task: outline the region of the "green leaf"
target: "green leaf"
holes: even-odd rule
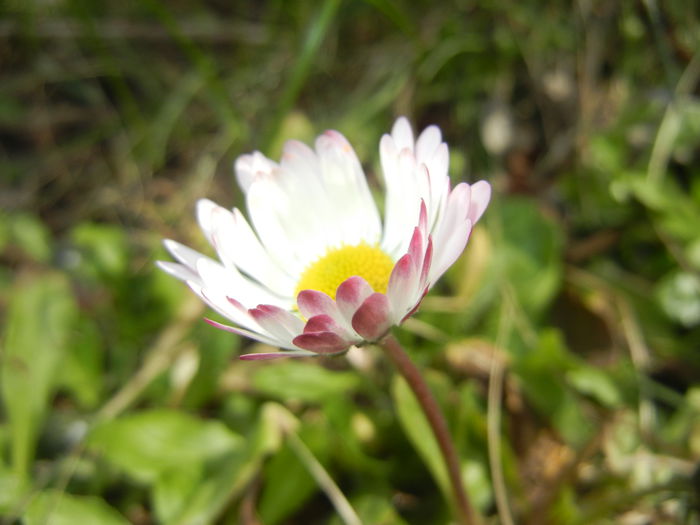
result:
[[[571,385],[577,390],[583,394],[589,395],[594,398],[604,406],[611,408],[618,408],[622,403],[622,398],[618,387],[610,376],[605,371],[592,367],[583,365],[575,369],[571,370],[566,374],[566,378]]]
[[[82,223],[75,227],[71,233],[71,237],[80,253],[79,263],[77,268],[81,273],[98,279],[113,278],[123,275],[127,268],[128,262],[128,251],[127,240],[124,230],[115,226],[89,223]]]
[[[71,392],[82,406],[89,408],[95,408],[101,398],[104,376],[103,358],[100,335],[97,327],[92,319],[85,317],[77,321],[71,345],[66,351],[65,357],[59,370],[59,376],[58,380],[61,387]]]
[[[447,471],[438,445],[431,430],[430,426],[417,400],[404,379],[396,375],[392,384],[392,395],[401,425],[412,444],[433,476],[441,490],[450,499],[450,488]]]
[[[520,198],[511,198],[503,201],[500,206],[493,208],[500,213],[501,243],[499,256],[495,261],[503,273],[499,278],[500,282],[506,280],[511,283],[524,310],[535,317],[547,307],[559,289],[562,275],[562,232],[556,223],[542,214],[533,201]]]
[[[24,525],[73,525],[80,524],[119,525],[128,525],[129,521],[111,507],[101,498],[73,495],[56,491],[44,491],[35,496],[28,505],[23,521]]]
[[[257,369],[252,381],[255,388],[264,394],[284,400],[295,399],[310,402],[321,402],[328,398],[341,395],[345,396],[359,387],[360,378],[352,372],[329,371],[308,360],[301,362],[290,361],[271,364]]]
[[[243,490],[257,469],[257,463],[246,456],[244,451],[238,450],[202,464],[187,466],[163,473],[156,483],[152,494],[153,504],[159,522],[171,525],[191,525],[212,523],[234,496]]]
[[[272,525],[283,522],[304,505],[312,495],[319,490],[316,482],[309,472],[307,467],[299,457],[292,447],[285,442],[278,452],[271,458],[265,468],[264,475],[266,482],[262,492],[258,509],[262,520],[267,525]],[[322,463],[327,455],[329,442],[328,426],[309,423],[301,427],[299,437],[310,451]],[[276,417],[283,427],[295,424],[280,406]]]
[[[93,430],[88,439],[88,446],[133,477],[144,482],[154,482],[166,471],[185,465],[205,461],[238,449],[242,446],[242,438],[232,432],[221,423],[216,421],[205,421],[180,412],[162,409],[149,411],[128,415],[113,421],[102,423]]]
[[[559,333],[553,330],[541,332],[539,347],[516,357],[513,363],[514,370],[519,377],[524,391],[538,412],[544,417],[549,419],[554,427],[567,442],[577,447],[583,446],[589,439],[594,429],[586,416],[578,399],[565,382],[565,377],[570,370],[577,368],[577,361],[569,354]]]
[[[0,468],[0,516],[8,516],[20,506],[28,488],[28,481],[7,470]]]
[[[268,525],[273,525],[284,522],[294,512],[303,506],[306,501],[312,496],[317,489],[317,484],[288,445],[283,445],[279,452],[269,461],[265,468],[265,486],[262,492],[258,510],[264,523]]]
[[[13,291],[8,310],[4,352],[1,366],[2,398],[9,423],[12,464],[14,473],[21,477],[28,472],[34,457],[37,437],[55,386],[58,369],[62,362],[70,333],[77,311],[68,283],[61,275],[48,274],[20,280]]]
[[[160,522],[175,525],[207,524],[214,522],[223,509],[238,495],[244,491],[253,477],[260,471],[262,462],[269,452],[275,451],[280,447],[281,429],[295,423],[288,420],[293,417],[283,407],[270,403],[263,407],[258,423],[258,427],[249,440],[246,447],[236,447],[231,451],[219,456],[195,463],[182,464],[162,472],[155,484],[152,495],[153,506]]]

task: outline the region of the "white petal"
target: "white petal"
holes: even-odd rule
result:
[[[451,230],[450,235],[443,239],[440,249],[439,258],[436,258],[430,268],[428,280],[432,286],[444,273],[457,260],[464,250],[468,241],[472,227],[471,220],[467,220],[459,223]]]
[[[433,261],[429,275],[429,282],[434,283],[459,256],[466,245],[471,228],[472,223],[467,217],[470,210],[471,188],[467,183],[460,183],[451,191],[446,204],[445,211],[436,227],[433,238],[434,248]]]
[[[405,148],[413,150],[414,144],[413,132],[410,124],[406,118],[402,116],[397,119],[393,125],[391,134],[398,151],[400,151]]]
[[[228,301],[227,297],[217,289],[200,286],[194,282],[188,281],[187,284],[193,292],[211,308],[224,317],[245,328],[271,338],[270,334],[263,330],[244,308],[238,308],[232,302]]]
[[[261,242],[276,264],[282,268],[291,276],[300,276],[307,262],[301,256],[304,250],[305,239],[303,230],[295,220],[294,213],[294,204],[271,176],[260,176],[250,186],[247,195],[247,207],[253,225]]]
[[[276,264],[272,260],[239,210],[234,209],[232,213],[220,207],[218,213],[214,213],[212,221],[213,238],[221,261],[228,267],[235,266],[263,285],[277,294],[287,298],[291,301],[295,285],[295,279],[287,274]]]
[[[471,195],[469,212],[468,216],[474,225],[484,212],[490,200],[491,192],[491,186],[485,181],[479,181],[471,186]]]
[[[181,264],[165,261],[156,261],[156,265],[161,269],[167,273],[182,281],[192,281],[201,285],[202,281],[197,273],[187,266]]]
[[[381,233],[381,225],[377,208],[368,187],[364,173],[352,147],[340,133],[333,131],[328,131],[316,139],[316,150],[319,158],[324,184],[330,204],[333,208],[341,234],[340,243],[357,244],[363,241],[369,244],[378,243]]]
[[[170,239],[165,239],[163,243],[165,247],[172,256],[184,265],[196,272],[197,262],[201,259],[207,259],[211,260],[210,258],[188,247]]]
[[[271,346],[276,346],[283,347],[283,341],[274,338],[260,333],[248,330],[235,326],[226,325],[209,319],[204,319],[207,323],[216,328],[242,336],[247,337]],[[296,347],[285,347],[296,349]]]
[[[218,295],[224,298],[229,297],[236,299],[246,308],[250,308],[262,303],[274,305],[285,308],[292,308],[293,300],[279,297],[257,283],[244,276],[234,267],[225,268],[220,264],[210,260],[202,259],[197,263],[197,270],[202,279],[206,290],[215,290]]]
[[[428,180],[425,168],[417,165],[412,152],[406,148],[397,154],[391,138],[386,136],[382,140],[380,151],[385,182],[387,187],[386,194],[385,225],[384,237],[382,241],[382,248],[396,260],[405,252],[414,228],[417,224],[422,194],[430,193]]]
[[[426,202],[429,228],[432,228],[445,205],[450,190],[451,182],[448,174],[449,162],[449,153],[446,143],[441,143],[436,149],[433,154],[425,163],[428,169],[430,181],[431,194],[431,198],[430,202]]]
[[[300,249],[299,258],[309,263],[324,255],[329,247],[338,244],[338,238],[342,237],[340,216],[326,189],[324,178],[319,159],[314,151],[304,144],[294,141],[290,141],[285,144],[282,159],[280,176],[277,180],[281,188],[294,204],[293,216],[289,218],[297,226],[296,231],[299,236],[298,245]]]
[[[418,162],[427,164],[432,158],[439,145],[442,143],[442,138],[440,130],[437,126],[431,125],[422,132],[416,142],[415,149],[415,154]]]
[[[235,162],[234,167],[238,183],[244,193],[247,193],[248,189],[259,173],[264,173],[268,174],[273,172],[277,166],[274,162],[263,155],[262,153],[255,151],[255,152],[238,157]]]
[[[213,246],[212,231],[212,215],[218,206],[217,204],[208,199],[201,199],[197,201],[196,210],[196,214],[199,225],[209,243]]]

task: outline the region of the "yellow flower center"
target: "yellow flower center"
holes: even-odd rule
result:
[[[394,265],[392,259],[378,247],[363,242],[354,246],[345,246],[329,249],[326,254],[308,266],[303,272],[295,291],[295,297],[300,291],[309,289],[323,292],[335,299],[336,290],[341,283],[352,276],[359,276],[365,279],[371,286],[375,292],[385,293],[387,289],[390,275]]]

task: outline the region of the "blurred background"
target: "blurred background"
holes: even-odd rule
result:
[[[257,149],[276,159],[286,138],[310,140],[329,127],[342,131],[355,147],[381,202],[378,142],[398,115],[407,115],[418,128],[437,123],[450,146],[452,181],[488,179],[495,188],[493,201],[461,258],[397,335],[420,364],[448,417],[472,499],[491,524],[697,524],[700,435],[700,13],[694,2],[580,0],[573,2],[367,0],[363,2],[189,1],[5,0],[0,7],[0,315],[3,321],[0,392],[0,522],[34,524],[342,524],[329,494],[346,498],[365,524],[447,524],[445,471],[413,398],[377,349],[364,349],[357,357],[264,363],[238,362],[237,354],[261,349],[200,321],[208,313],[182,284],[157,271],[153,261],[167,258],[160,240],[171,238],[210,253],[194,220],[194,202],[206,196],[227,207],[244,205],[231,170],[235,156]]]

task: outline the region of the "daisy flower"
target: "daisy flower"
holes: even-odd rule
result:
[[[256,152],[239,157],[235,163],[236,178],[245,195],[249,221],[239,209],[228,210],[204,198],[197,203],[198,223],[218,256],[217,261],[170,239],[165,241],[166,248],[178,262],[159,262],[159,267],[184,282],[210,307],[232,322],[228,325],[207,319],[212,326],[280,348],[280,352],[246,354],[242,359],[263,359],[340,354],[352,346],[381,340],[393,326],[398,325],[415,312],[426,293],[463,252],[474,224],[482,216],[491,196],[488,182],[459,183],[452,189],[448,174],[448,149],[437,126],[427,127],[415,141],[408,119],[401,117],[380,141],[381,165],[386,192],[383,224],[357,156],[348,141],[337,131],[327,131],[316,139],[315,149],[295,140],[286,142],[279,164]]]

